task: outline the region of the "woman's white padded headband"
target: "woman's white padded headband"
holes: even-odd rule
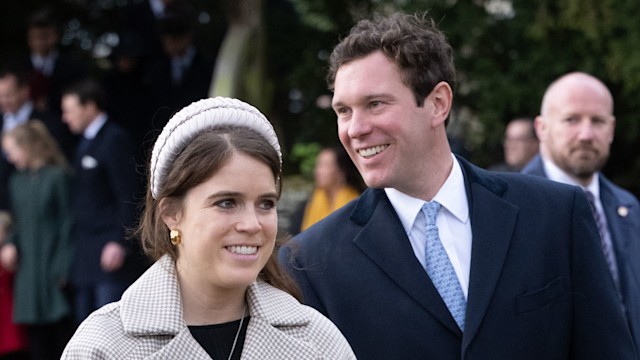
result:
[[[209,130],[230,125],[246,127],[255,131],[264,137],[277,152],[282,164],[282,156],[278,140],[273,127],[263,114],[254,107],[237,99],[218,97],[200,100],[187,106],[175,114],[167,123],[155,143],[152,153],[150,168],[150,184],[152,196],[156,199],[164,183],[166,176],[175,160],[188,144],[200,134]]]

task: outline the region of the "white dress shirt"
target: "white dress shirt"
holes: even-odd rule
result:
[[[58,56],[58,51],[53,50],[48,56],[43,56],[35,54],[31,55],[31,60],[33,68],[38,70],[44,75],[48,77],[52,75],[55,65],[56,60]]]
[[[163,0],[149,0],[149,4],[152,11],[156,19],[162,19],[164,16],[165,9],[165,5]]]
[[[87,127],[83,133],[83,136],[87,139],[91,140],[96,137],[96,136],[107,120],[107,115],[104,113],[100,113]]]
[[[182,56],[176,57],[171,57],[172,77],[174,84],[180,84],[182,81],[187,70],[191,65],[196,54],[196,49],[194,46],[190,46]]]
[[[452,153],[453,165],[451,172],[443,185],[433,199],[442,205],[436,220],[436,224],[438,228],[440,239],[446,251],[460,283],[465,297],[468,298],[468,291],[471,256],[472,236],[468,202],[462,170],[456,158]],[[426,228],[426,222],[424,214],[421,210],[425,200],[414,198],[392,188],[385,188],[386,193],[400,220],[407,234],[415,255],[421,265],[425,268]]]
[[[31,114],[33,110],[33,102],[28,101],[19,108],[17,112],[13,113],[7,113],[9,112],[3,114],[3,122],[2,131],[5,132],[9,131],[19,125],[27,123]]]

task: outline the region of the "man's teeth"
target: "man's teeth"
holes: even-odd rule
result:
[[[251,255],[257,253],[258,247],[256,246],[229,246],[228,249],[233,253],[247,255]]]
[[[377,146],[360,150],[357,152],[362,156],[366,158],[366,157],[370,157],[377,154],[381,152],[389,146],[387,145],[381,145]]]

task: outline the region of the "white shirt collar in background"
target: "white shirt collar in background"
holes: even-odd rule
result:
[[[89,125],[85,130],[83,134],[84,137],[91,140],[91,139],[95,138],[98,133],[102,127],[103,127],[107,120],[107,115],[103,112],[98,115]]]
[[[27,122],[33,110],[33,102],[28,101],[20,107],[16,113],[4,113],[3,118],[3,126],[2,131],[5,132],[11,130],[17,126],[23,124]]]

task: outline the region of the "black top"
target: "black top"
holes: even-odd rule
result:
[[[221,324],[196,326],[188,326],[192,335],[213,360],[225,360],[229,359],[229,355],[241,320],[234,321]],[[238,360],[240,359],[250,317],[248,316],[244,319],[233,354],[231,359]]]

